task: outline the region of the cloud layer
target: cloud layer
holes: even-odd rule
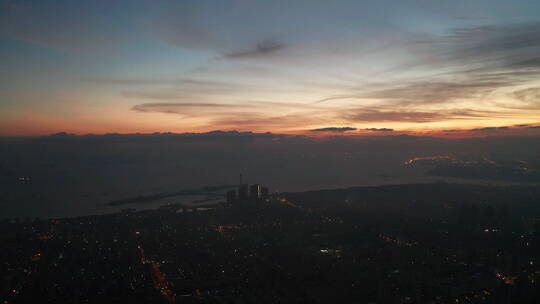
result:
[[[309,130],[312,132],[330,132],[341,133],[349,131],[354,131],[358,129],[351,127],[326,127],[324,128],[320,128]]]

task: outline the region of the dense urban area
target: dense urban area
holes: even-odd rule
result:
[[[540,303],[540,191],[538,187],[510,186],[500,187],[447,184],[441,183],[367,187],[294,193],[273,193],[264,187],[243,185],[226,193],[223,202],[217,205],[194,208],[172,207],[141,211],[127,209],[120,213],[60,219],[8,219],[0,222],[0,302],[7,303],[332,303]]]

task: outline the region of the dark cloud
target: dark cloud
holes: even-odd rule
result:
[[[260,132],[229,130],[212,130],[214,131],[202,132],[187,132],[183,133],[165,132],[141,133],[122,134],[118,133],[77,135],[65,132],[60,132],[40,137],[42,139],[47,140],[51,139],[58,140],[101,140],[106,141],[111,140],[115,141],[118,140],[122,141],[131,140],[137,141],[156,140],[176,140],[180,141],[207,140],[222,140],[231,141],[247,139],[255,139],[262,138],[271,139],[276,138],[297,137],[290,135],[273,133],[269,132]]]
[[[344,132],[357,130],[357,128],[349,127],[327,127],[323,128],[320,128],[309,130],[311,132],[333,132],[340,133]]]
[[[475,132],[486,132],[484,131],[491,132],[496,131],[507,130],[511,128],[507,126],[502,126],[500,127],[489,127],[477,128],[468,130],[468,131]]]
[[[269,55],[278,52],[287,47],[286,45],[280,42],[275,41],[271,40],[265,40],[255,45],[252,49],[233,52],[227,53],[223,55],[223,58],[232,59],[244,59],[255,58]]]
[[[70,133],[62,131],[63,132],[58,132],[48,135],[51,137],[68,137],[77,136],[74,134]]]
[[[372,131],[383,132],[393,132],[394,130],[395,129],[387,128],[365,128],[364,130]]]
[[[466,129],[451,129],[443,130],[442,132],[448,133],[459,132],[489,132],[504,131],[513,129],[517,129],[530,128],[528,129],[540,128],[540,126],[532,126],[528,124],[517,124],[519,125],[509,126],[485,127],[480,128]]]

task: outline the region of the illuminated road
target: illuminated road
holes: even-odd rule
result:
[[[149,259],[145,256],[143,248],[140,246],[138,246],[141,257],[141,264],[150,264],[151,268],[152,279],[154,283],[155,288],[163,295],[168,302],[174,304],[176,301],[176,296],[174,292],[171,288],[169,283],[167,280],[166,276],[160,269],[160,264]]]

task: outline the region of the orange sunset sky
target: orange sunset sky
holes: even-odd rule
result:
[[[9,1],[0,3],[0,136],[35,136],[64,131],[77,134],[95,133],[204,132],[220,129],[245,131],[321,135],[331,134],[372,135],[410,134],[455,137],[498,135],[540,135],[540,7],[536,1],[366,1],[162,1]]]

